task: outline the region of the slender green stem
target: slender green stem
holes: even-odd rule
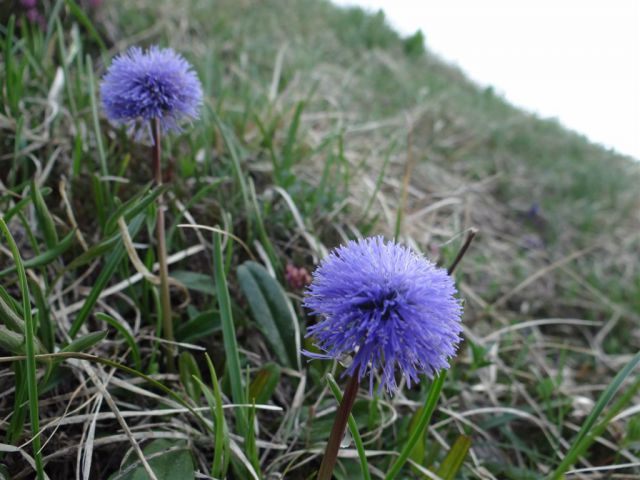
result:
[[[443,386],[447,371],[443,370],[435,377],[430,389],[425,405],[420,415],[417,426],[408,440],[405,444],[399,456],[389,470],[384,480],[390,480],[394,479],[406,462],[419,439],[423,435],[430,421],[435,408]]]
[[[165,231],[164,198],[161,192],[157,199],[157,220],[156,225],[157,247],[157,254],[159,266],[160,288],[161,310],[164,339],[170,342],[174,342],[171,301],[170,296]],[[159,187],[163,184],[161,159],[161,137],[159,120],[156,117],[152,122],[153,142],[152,153],[154,180]],[[167,369],[171,372],[175,371],[175,351],[173,343],[165,343]]]
[[[331,480],[333,470],[337,461],[337,457],[341,442],[343,438],[349,416],[356,399],[359,386],[359,376],[358,372],[354,372],[353,376],[351,376],[347,385],[344,395],[336,413],[333,426],[328,440],[324,456],[318,472],[317,480]]]
[[[23,263],[17,246],[12,236],[8,227],[2,218],[0,218],[0,227],[6,238],[14,260],[18,274],[19,286],[23,301],[23,310],[25,329],[25,357],[30,416],[33,439],[33,448],[37,479],[41,480],[45,478],[44,469],[42,461],[41,444],[39,422],[39,407],[36,368],[36,340],[34,332],[34,322],[31,313],[31,307],[27,279]]]

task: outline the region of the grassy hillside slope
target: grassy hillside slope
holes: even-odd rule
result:
[[[237,268],[251,257],[267,267],[285,289],[302,332],[310,319],[300,305],[303,290],[285,274],[288,265],[311,271],[327,250],[355,236],[381,233],[415,247],[443,266],[450,264],[470,227],[480,233],[455,276],[465,304],[465,340],[450,372],[431,427],[400,478],[427,478],[424,468],[440,473],[451,446],[462,434],[471,438],[471,449],[455,478],[541,478],[562,460],[601,393],[640,347],[640,188],[640,165],[551,122],[523,113],[422,48],[418,38],[402,38],[387,26],[382,15],[338,8],[323,0],[196,0],[184,1],[108,1],[86,18],[66,6],[60,8],[61,25],[40,36],[20,30],[2,59],[3,108],[0,118],[0,206],[24,260],[52,250],[48,217],[60,238],[74,232],[64,250],[28,270],[40,327],[36,334],[49,352],[68,344],[70,327],[83,314],[82,334],[106,329],[108,336],[87,346],[87,352],[124,363],[166,384],[190,407],[209,407],[215,391],[202,350],[211,354],[226,404],[231,404],[231,382],[244,382],[258,400],[282,410],[253,412],[256,429],[241,439],[241,409],[224,410],[234,449],[228,478],[249,478],[251,468],[265,478],[310,478],[317,467],[336,404],[323,376],[331,370],[338,380],[342,366],[315,361],[297,367],[284,364],[250,312],[251,300],[243,290]],[[131,142],[123,131],[110,126],[92,100],[92,89],[113,55],[132,45],[156,43],[176,48],[195,64],[207,97],[201,119],[179,136],[166,139],[169,253],[177,256],[170,273],[182,286],[174,291],[176,338],[183,342],[180,376],[167,371],[160,358],[155,291],[148,282],[129,282],[136,268],[130,254],[116,257],[117,217],[124,211],[134,243],[143,264],[152,268],[154,211],[150,204],[148,148]],[[73,478],[77,471],[91,471],[91,478],[126,478],[125,453],[134,455],[133,438],[144,447],[161,437],[203,473],[210,473],[216,435],[179,403],[158,399],[167,394],[146,378],[105,365],[68,361],[41,382],[40,411],[46,468],[51,478]],[[429,381],[390,398],[361,392],[354,411],[374,478],[381,478],[411,429],[415,412],[424,403]],[[602,428],[576,468],[639,462],[640,416],[627,408],[639,399],[632,374],[622,391],[630,397],[605,412],[627,412]],[[229,372],[215,285],[210,232],[177,226],[183,223],[217,226],[235,235],[225,240],[225,264],[242,367],[242,379]],[[20,446],[31,426],[26,403],[26,375],[17,364],[1,363],[0,372],[1,443]],[[24,457],[11,452],[0,458],[0,478],[31,477],[33,473]],[[13,270],[0,272],[3,300],[17,313],[22,296]],[[335,472],[338,478],[361,478],[357,453],[350,443]],[[15,264],[3,242],[0,268]],[[137,364],[124,330],[135,340],[142,360]],[[106,412],[94,431],[89,427],[95,411]],[[125,412],[130,432],[124,431],[118,412]],[[104,295],[84,312],[88,298]],[[164,408],[183,408],[177,414],[161,414]],[[114,272],[101,283],[101,274],[112,266]],[[95,439],[92,451],[79,449]],[[89,459],[80,466],[80,451]]]

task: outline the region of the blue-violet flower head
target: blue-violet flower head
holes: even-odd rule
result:
[[[179,121],[184,118],[189,119],[197,119],[202,101],[202,89],[201,84],[191,65],[179,54],[168,48],[162,49],[154,45],[145,51],[138,47],[132,47],[127,52],[116,57],[102,79],[101,88],[101,100],[108,118],[113,124],[129,126],[130,132],[137,132],[137,140],[143,134],[150,131],[151,120],[157,118],[163,131],[180,131]]]
[[[460,338],[462,309],[453,280],[444,269],[439,268],[424,257],[405,247],[379,237],[353,241],[332,251],[321,263],[314,273],[304,304],[313,314],[321,317],[321,321],[309,328],[307,336],[314,336],[317,346],[324,354],[305,353],[309,357],[338,359],[350,354],[354,357],[345,375],[358,375],[360,379],[368,372],[370,376],[369,391],[373,392],[374,374],[380,372],[380,390],[384,387],[392,394],[397,388],[395,371],[397,366],[409,385],[419,382],[419,374],[425,374],[432,378],[435,373],[449,367],[449,358],[455,355]]]

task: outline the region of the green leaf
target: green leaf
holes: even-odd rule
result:
[[[14,206],[8,209],[4,215],[5,222],[8,222],[27,205],[32,202],[32,196],[25,196],[17,202],[16,202]],[[44,197],[50,194],[52,190],[48,187],[41,187],[40,190],[40,194]]]
[[[159,480],[166,480],[179,479],[184,480],[195,479],[195,471],[192,457],[186,442],[178,440],[159,439],[153,441],[143,449],[144,455],[153,471]],[[108,480],[148,480],[149,477],[145,469],[140,463],[135,456],[130,456],[122,467],[120,472],[112,475]]]
[[[78,21],[82,25],[86,28],[90,35],[97,42],[99,46],[102,51],[106,51],[107,48],[104,42],[95,28],[93,24],[85,12],[77,3],[72,0],[65,0],[66,5],[71,13]]]
[[[144,211],[155,201],[157,197],[168,189],[167,185],[157,186],[149,191],[152,183],[148,183],[135,195],[117,207],[112,214],[110,214],[105,224],[105,231],[109,234],[117,231],[117,222],[120,217],[124,217],[125,221],[128,221],[140,213]],[[149,192],[145,195],[143,194]]]
[[[41,448],[41,442],[39,422],[39,404],[36,365],[35,357],[37,349],[34,320],[31,314],[31,305],[26,272],[17,246],[6,223],[0,217],[0,227],[6,239],[14,261],[17,267],[19,288],[22,296],[25,331],[25,342],[27,385],[32,435],[32,440],[37,478],[41,480],[45,478]]]
[[[24,261],[24,265],[25,269],[31,269],[45,266],[57,259],[67,250],[72,246],[75,235],[75,230],[73,230],[60,241],[58,241],[56,236],[56,242],[52,246],[48,245],[48,250],[34,257]],[[15,265],[0,271],[0,278],[16,271],[16,267]]]
[[[14,355],[24,355],[24,337],[20,334],[12,331],[1,325],[0,326],[0,349],[8,352]]]
[[[206,294],[211,296],[215,296],[215,287],[211,281],[211,276],[202,273],[182,270],[177,270],[172,272],[171,276],[190,290]]]
[[[266,404],[273,394],[279,383],[281,375],[281,369],[276,363],[267,363],[258,371],[249,388],[249,401],[258,404]]]
[[[208,354],[204,353],[209,370],[213,389],[212,393],[207,394],[208,387],[203,389],[211,410],[215,425],[214,456],[212,467],[212,475],[216,478],[224,478],[230,459],[230,443],[227,426],[222,406],[222,396],[214,366]]]
[[[221,329],[220,315],[218,310],[211,309],[200,313],[186,322],[179,324],[175,331],[175,336],[176,340],[186,343],[192,343],[208,337]]]
[[[41,339],[46,351],[53,352],[55,344],[55,327],[50,315],[49,306],[37,281],[29,278],[29,285],[37,307],[37,321],[39,337]]]
[[[245,391],[243,387],[243,378],[241,369],[235,327],[231,307],[231,301],[224,269],[224,265],[220,233],[214,233],[214,272],[218,303],[219,308],[223,334],[223,340],[226,358],[226,364],[231,386],[232,396],[233,401],[238,404],[246,404]],[[243,409],[238,409],[236,412],[238,426],[241,434],[244,434],[248,429],[246,415]]]
[[[436,407],[446,376],[447,370],[442,370],[433,380],[424,406],[418,421],[418,425],[403,447],[397,459],[391,466],[384,479],[389,480],[396,478],[396,477],[411,454],[414,447],[420,438],[424,438],[424,433],[428,426],[432,415]]]
[[[178,363],[180,380],[188,395],[194,402],[198,403],[202,392],[199,384],[193,378],[201,380],[201,376],[200,371],[194,357],[190,352],[185,351],[180,354]]]
[[[112,317],[104,313],[97,313],[96,318],[103,321],[113,327],[120,333],[131,350],[136,370],[142,371],[142,363],[139,348],[137,343],[131,334],[122,324]]]
[[[299,354],[300,346],[299,327],[295,315],[287,297],[278,282],[272,277],[262,265],[252,261],[247,261],[238,268],[238,281],[250,308],[253,318],[266,338],[277,357],[283,365],[300,370],[300,358]]]
[[[596,425],[597,419],[614,396],[623,383],[631,374],[640,362],[640,352],[635,355],[623,369],[619,371],[607,388],[603,391],[590,414],[584,422],[571,447],[560,464],[553,473],[549,475],[549,479],[557,480],[563,478],[565,473],[578,459],[582,455],[595,439],[598,434],[602,433],[617,411],[621,410],[633,397],[634,391],[640,387],[640,377],[633,386],[633,387],[623,394],[621,401],[617,402],[603,421]]]
[[[97,279],[95,280],[94,285],[80,311],[73,322],[71,326],[69,334],[72,339],[78,332],[90,314],[101,293],[115,272],[118,265],[124,257],[126,252],[121,237],[116,246],[107,259],[104,266]],[[132,221],[129,227],[129,233],[132,239],[133,239],[140,228],[144,220],[144,216],[141,214]]]
[[[107,331],[100,331],[96,332],[92,332],[77,339],[71,342],[71,343],[61,350],[61,352],[83,352],[87,350],[101,341],[107,336]]]
[[[118,242],[121,238],[120,233],[119,232],[91,247],[73,260],[66,266],[63,273],[73,270],[90,262],[94,259],[110,251]]]
[[[291,171],[292,168],[295,162],[296,154],[294,147],[296,144],[297,136],[300,123],[300,119],[305,106],[305,101],[301,101],[297,104],[294,115],[287,134],[287,139],[283,149],[282,157],[281,168],[276,171],[276,176],[280,185],[286,188],[289,188],[295,180],[295,178]]]
[[[24,321],[17,312],[17,308],[13,308],[15,303],[8,293],[4,289],[0,287],[0,319],[9,329],[24,335],[25,327]]]
[[[464,435],[459,435],[446,456],[436,474],[444,480],[454,480],[458,471],[459,471],[468,452],[471,446],[471,438]]]
[[[53,219],[45,203],[41,193],[34,180],[31,181],[31,194],[33,201],[37,220],[45,240],[45,243],[50,250],[55,248],[58,243],[58,238]]]
[[[419,437],[415,445],[412,450],[409,458],[415,462],[420,465],[424,465],[425,451],[425,440],[424,435]],[[409,425],[409,436],[411,436],[419,426],[419,421],[424,408],[425,407],[421,407],[416,410],[413,416]]]

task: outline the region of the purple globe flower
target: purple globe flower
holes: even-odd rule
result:
[[[363,376],[369,371],[372,393],[375,372],[381,372],[380,390],[384,387],[392,394],[397,388],[395,370],[397,365],[409,385],[419,382],[420,373],[432,377],[438,371],[449,367],[448,359],[455,354],[460,340],[462,309],[453,280],[444,269],[439,268],[422,256],[405,247],[379,237],[351,241],[345,246],[339,247],[323,260],[313,275],[313,282],[308,290],[304,305],[323,320],[309,328],[307,336],[315,337],[317,346],[326,354],[304,353],[313,358],[337,358],[353,354],[353,360],[344,374]]]
[[[202,101],[202,91],[201,84],[191,65],[180,55],[170,49],[164,49],[154,46],[145,51],[138,47],[132,47],[127,52],[116,57],[102,79],[101,88],[102,103],[108,118],[112,123],[119,125],[127,125],[131,131],[137,131],[137,138],[146,131],[150,131],[151,120],[157,118],[163,131],[180,131],[179,121],[184,118],[197,119]]]

